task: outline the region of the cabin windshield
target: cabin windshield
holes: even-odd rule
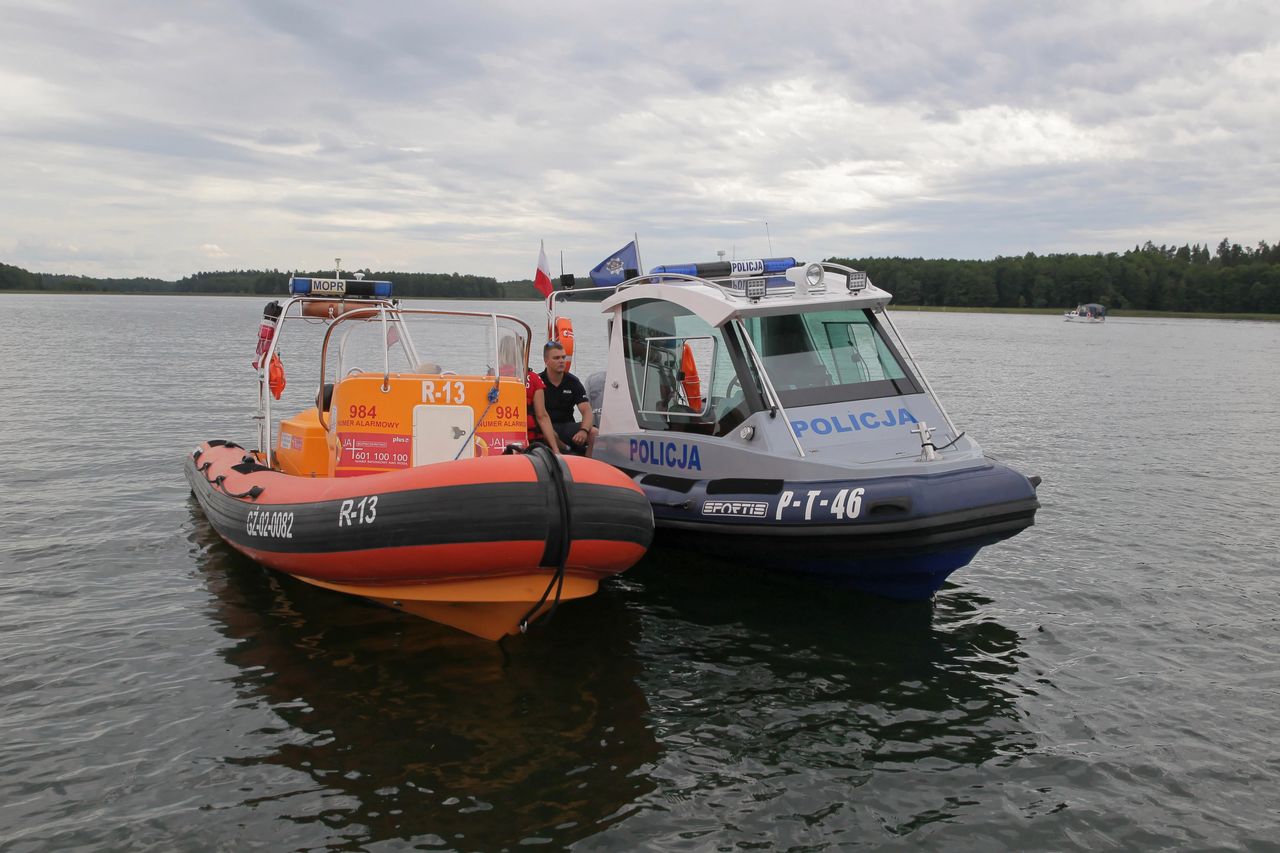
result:
[[[744,325],[784,406],[790,407],[920,393],[921,388],[869,309],[840,309],[835,310],[745,318]]]
[[[524,378],[530,334],[527,326],[515,318],[499,315],[387,307],[385,326],[377,309],[337,323],[302,313],[302,304],[292,301],[281,318],[274,346],[288,379],[279,397],[262,400],[270,412],[294,412],[311,407],[331,393],[332,386],[349,377],[367,374],[417,375],[430,374],[485,377],[496,375]],[[325,357],[322,388],[317,383],[320,373],[317,357],[326,334],[332,329]],[[377,302],[367,307],[378,309]]]
[[[444,373],[479,376],[499,374],[523,377],[529,344],[527,331],[511,320],[502,316],[434,313],[428,309],[389,310],[385,326],[378,314],[371,314],[369,319],[345,321],[335,329],[327,354],[325,370],[328,381],[335,381],[353,372]]]
[[[261,389],[260,441],[273,465],[292,473],[349,476],[499,453],[510,445],[527,443],[525,376],[531,333],[528,325],[514,316],[373,305],[347,309],[332,321],[317,312],[294,311],[295,301],[286,310],[272,348],[279,361]],[[319,387],[306,381],[308,355],[313,365],[318,343],[324,356]],[[281,419],[276,434],[272,408],[301,414]],[[277,383],[275,374],[288,364],[294,375]]]

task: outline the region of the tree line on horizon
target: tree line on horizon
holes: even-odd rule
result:
[[[1217,313],[1280,313],[1280,243],[1270,246],[1265,240],[1251,248],[1223,239],[1212,253],[1207,245],[1157,246],[1149,242],[1122,253],[1026,255],[982,260],[903,258],[828,258],[866,272],[875,284],[893,294],[896,304],[940,307],[1069,308],[1084,302],[1099,302],[1114,310],[1189,311]],[[196,273],[173,282],[154,278],[103,278],[35,273],[0,262],[0,291],[228,294],[285,295],[290,272],[241,270]],[[463,274],[384,272],[364,271],[367,278],[392,280],[398,297],[430,297],[472,299],[541,299],[530,279],[499,282],[496,278]],[[296,274],[330,278],[331,270]]]
[[[866,271],[873,284],[893,294],[896,304],[926,306],[1028,308],[1071,308],[1083,303],[1096,302],[1117,310],[1226,313],[1280,313],[1280,242],[1273,246],[1262,240],[1254,249],[1223,239],[1212,254],[1207,245],[1157,246],[1150,241],[1123,253],[1027,255],[983,261],[906,258],[832,258],[828,260]]]
[[[32,273],[17,267],[0,263],[0,290],[25,290],[29,291],[231,295],[286,295],[290,275],[332,278],[333,270],[290,273],[278,270],[242,270],[199,272],[175,281],[144,277],[132,278],[96,278],[83,276]],[[392,280],[396,297],[422,297],[508,299],[540,297],[533,288],[532,279],[514,282],[499,282],[493,277],[460,274],[428,273],[378,272],[356,270],[364,273],[367,279]]]

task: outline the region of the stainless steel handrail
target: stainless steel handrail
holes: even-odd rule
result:
[[[327,352],[331,337],[336,327],[345,320],[357,319],[361,316],[385,312],[396,315],[397,319],[405,315],[417,315],[459,317],[476,317],[490,319],[496,324],[499,319],[511,321],[524,329],[527,341],[532,339],[532,329],[526,322],[515,316],[490,312],[473,312],[430,309],[405,308],[384,305],[356,308],[333,319],[322,343],[319,388],[324,389],[325,369],[327,362]],[[320,424],[326,431],[330,429],[323,410],[317,406]],[[384,377],[384,389],[389,381],[389,356]],[[498,342],[495,335],[494,365],[498,363]],[[526,349],[526,368],[528,358]]]

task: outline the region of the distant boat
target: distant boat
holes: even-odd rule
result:
[[[1064,313],[1064,319],[1068,322],[1078,322],[1093,323],[1104,322],[1106,318],[1106,307],[1096,303],[1079,304],[1075,310]]]

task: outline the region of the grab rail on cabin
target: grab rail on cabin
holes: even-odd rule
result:
[[[360,319],[361,315],[371,315],[381,312],[395,315],[395,319],[399,320],[405,315],[456,317],[473,317],[491,319],[496,330],[498,320],[510,321],[523,329],[525,334],[524,361],[527,370],[532,338],[532,328],[524,321],[514,316],[492,312],[476,312],[392,307],[382,306],[359,308],[347,312],[335,318],[326,332],[322,345],[320,358],[321,366],[319,387],[323,388],[325,384],[325,370],[327,362],[327,355],[331,337],[338,325],[345,320]],[[494,334],[494,359],[495,371],[500,359],[498,336]],[[324,412],[320,412],[320,422],[327,432],[330,428]],[[390,376],[389,364],[384,363],[384,384]]]
[[[331,317],[306,314],[306,305],[313,303],[334,303],[333,299],[327,297],[298,295],[288,300],[281,310],[276,331],[267,350],[258,361],[259,405],[254,420],[258,421],[259,449],[269,467],[273,462],[271,395],[268,386],[268,367],[279,348],[286,322],[303,320],[328,323],[321,354],[321,380],[318,387],[323,391],[329,343],[334,329],[345,320],[360,319],[371,320],[386,311],[386,321],[398,321],[405,315],[421,315],[477,317],[492,319],[495,329],[499,320],[509,321],[523,330],[524,341],[523,358],[527,369],[533,333],[530,326],[518,317],[492,312],[475,312],[434,309],[404,308],[380,298],[370,300],[371,304],[355,308]],[[402,334],[401,343],[411,358],[417,351],[406,323],[398,323]],[[322,406],[317,405],[319,420],[327,432],[330,428]],[[389,355],[384,354],[384,383],[389,375]],[[498,363],[496,350],[498,343],[495,335],[495,370]],[[384,322],[383,338],[386,342],[387,327]]]

